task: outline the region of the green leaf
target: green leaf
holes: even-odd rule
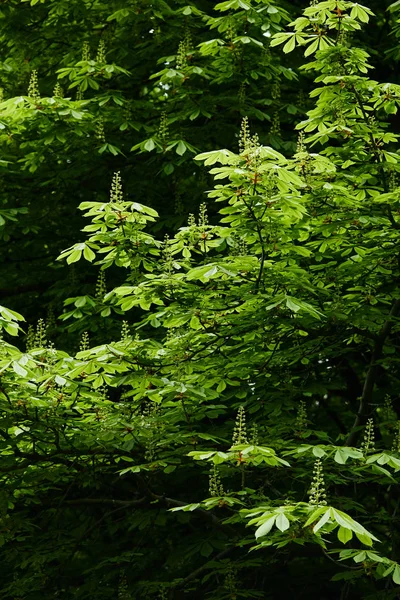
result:
[[[394,582],[396,585],[400,585],[400,566],[398,565],[396,565],[392,573],[392,578]]]
[[[363,534],[356,532],[356,536],[360,542],[364,544],[364,545],[371,546],[373,545],[372,539],[368,536],[370,535]]]
[[[76,301],[74,303],[76,307],[80,308],[86,305],[88,301],[88,298],[85,296],[80,296],[82,297],[78,297]]]
[[[144,150],[150,152],[155,149],[155,144],[153,140],[153,139],[149,138],[144,144]]]
[[[297,312],[300,310],[300,306],[298,305],[294,299],[288,297],[287,299],[286,297],[286,306],[291,310],[296,313]]]
[[[26,376],[28,373],[28,371],[21,366],[17,361],[14,361],[13,364],[13,369],[15,372],[16,373],[22,377],[26,377]]]
[[[314,447],[312,451],[314,456],[321,458],[326,455],[326,451],[321,448],[317,446],[315,447]]]
[[[295,34],[293,34],[286,43],[283,47],[283,52],[285,53],[289,53],[294,50],[296,41],[295,36]]]
[[[339,541],[340,541],[345,544],[352,539],[353,535],[352,531],[351,530],[344,527],[340,526],[338,530],[338,534],[337,534]]]
[[[177,145],[175,149],[177,154],[181,156],[186,152],[187,148],[186,144],[181,140]]]
[[[288,519],[285,514],[281,513],[276,517],[276,523],[275,521],[276,526],[279,530],[283,532],[287,530],[290,526],[290,523]]]
[[[346,447],[342,447],[337,449],[335,454],[334,457],[335,462],[339,463],[340,464],[345,464],[349,457],[362,459],[363,455],[361,451],[351,448]]]
[[[318,48],[319,44],[319,38],[317,38],[308,46],[304,53],[304,56],[309,56],[315,52]]]
[[[313,528],[313,532],[316,533],[329,521],[331,514],[329,507],[325,507],[325,511],[323,515],[319,521],[315,524]]]
[[[377,538],[370,533],[362,526],[358,522],[354,520],[347,514],[337,509],[331,508],[330,510],[332,518],[341,526],[349,529],[355,533],[364,536],[366,536],[372,540],[379,541]]]
[[[256,539],[257,539],[266,535],[270,532],[274,524],[277,517],[277,515],[273,515],[269,517],[268,517],[264,523],[256,530],[255,535]]]
[[[366,556],[367,556],[365,551],[364,551],[357,553],[353,558],[353,560],[357,563],[363,562],[366,560]]]
[[[96,256],[94,252],[86,245],[83,251],[84,258],[89,261],[92,262],[95,258]]]
[[[79,261],[82,255],[82,250],[73,250],[69,255],[66,260],[67,263],[70,264]]]
[[[18,324],[16,323],[9,322],[2,325],[5,330],[9,335],[14,336],[18,336],[19,328]]]
[[[226,382],[223,380],[221,380],[218,385],[216,389],[217,392],[219,393],[223,392],[226,388]]]
[[[313,511],[307,520],[304,525],[304,527],[308,527],[309,526],[313,523],[322,515],[327,511],[327,507],[323,506],[324,507],[319,507],[314,510]]]

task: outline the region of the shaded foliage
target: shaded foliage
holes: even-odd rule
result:
[[[400,453],[398,353],[400,300],[398,146],[396,118],[400,95],[393,64],[397,56],[397,5],[368,7],[342,0],[315,2],[305,8],[257,0],[229,0],[225,2],[74,2],[8,2],[1,9],[3,97],[0,109],[3,178],[0,217],[5,276],[0,321],[3,336],[0,355],[1,597],[7,599],[66,598],[205,598],[218,600],[240,598],[397,598],[400,581],[398,521]],[[369,77],[379,50],[390,84]]]

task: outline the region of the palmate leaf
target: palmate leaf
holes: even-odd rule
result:
[[[201,153],[195,156],[196,160],[204,161],[204,165],[207,166],[217,163],[224,164],[235,164],[237,160],[236,155],[232,152],[226,149],[225,149]]]
[[[352,533],[355,533],[359,540],[366,545],[371,546],[373,541],[380,541],[373,534],[368,531],[360,524],[345,513],[332,507],[326,506],[318,508],[306,521],[305,526],[312,525],[314,522],[313,530],[315,534],[329,522],[334,522],[339,525],[338,538],[345,543],[352,538]],[[319,519],[316,524],[315,522],[318,517]]]
[[[354,458],[363,459],[363,453],[360,451],[353,448],[341,447],[336,450],[334,457],[335,462],[341,464],[345,464],[349,458]]]
[[[400,459],[390,453],[382,452],[384,453],[375,454],[367,458],[366,463],[371,464],[376,462],[379,465],[387,465],[393,468],[396,472],[400,470]]]
[[[10,309],[0,305],[0,331],[2,328],[5,332],[14,337],[18,336],[19,331],[20,332],[21,328],[18,321],[25,321],[24,317],[16,311]]]

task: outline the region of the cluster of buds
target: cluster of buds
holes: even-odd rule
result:
[[[199,215],[199,227],[206,228],[209,222],[208,217],[207,209],[207,205],[205,203],[201,203],[203,204],[200,204]]]
[[[132,110],[132,106],[130,102],[125,102],[125,103],[123,111],[123,116],[126,122],[127,121],[128,122],[132,120],[133,113]]]
[[[38,83],[38,77],[37,70],[32,70],[29,83],[27,95],[32,99],[37,101],[40,97],[40,95]]]
[[[158,136],[160,140],[164,146],[167,145],[169,138],[169,133],[168,120],[167,115],[165,111],[163,111],[160,118],[160,122],[158,132]]]
[[[209,493],[211,497],[220,497],[224,495],[224,491],[220,476],[217,469],[215,465],[209,476]]]
[[[399,183],[398,176],[396,172],[392,170],[390,173],[389,180],[389,191],[393,192],[394,191],[399,187]]]
[[[160,590],[158,597],[158,600],[168,600],[168,595],[167,591],[165,587],[162,587]]]
[[[248,117],[247,116],[242,119],[239,137],[239,152],[241,153],[248,149],[251,143],[251,138],[250,129],[248,121]]]
[[[56,319],[53,308],[50,304],[47,309],[46,320],[46,329],[51,330],[55,328],[56,326]]]
[[[55,364],[55,363],[57,359],[57,353],[56,348],[54,342],[50,341],[47,344],[48,355],[47,356],[47,363],[50,365]]]
[[[243,45],[235,42],[235,37],[236,39],[238,35],[238,31],[232,24],[226,29],[225,37],[229,42],[227,46],[231,53],[232,60],[237,63],[240,61],[243,55]]]
[[[400,420],[398,420],[395,427],[395,432],[392,445],[391,451],[393,452],[400,453]]]
[[[110,202],[115,203],[117,203],[122,202],[123,198],[122,183],[120,172],[115,172],[113,176],[110,193]]]
[[[96,62],[101,63],[106,63],[106,45],[104,40],[100,40],[97,51],[96,58]]]
[[[228,39],[231,43],[236,36],[237,38],[237,32],[235,28],[233,27],[232,23],[230,23],[226,30],[226,32],[225,34],[227,39]]]
[[[346,74],[346,70],[343,63],[339,57],[339,56],[335,57],[334,57],[332,61],[330,66],[330,70],[332,75],[341,76],[345,76]],[[341,81],[339,85],[340,85],[341,88],[345,87],[345,82]]]
[[[97,392],[100,396],[103,399],[108,400],[109,398],[109,392],[107,386],[103,385],[101,387],[100,385],[97,389],[93,389],[93,391]]]
[[[248,247],[246,241],[241,237],[233,235],[234,244],[231,248],[229,253],[233,256],[246,256],[248,253]]]
[[[345,115],[343,109],[343,104],[341,100],[341,98],[339,101],[332,104],[331,107],[333,109],[333,113],[337,122],[338,126],[343,127],[341,128],[346,128],[346,122]],[[346,135],[345,131],[343,134]]]
[[[82,48],[82,56],[81,60],[86,62],[90,60],[90,46],[88,41],[84,41]]]
[[[177,193],[175,196],[174,201],[174,211],[176,215],[182,215],[183,211],[184,211],[184,207],[181,194]]]
[[[306,149],[304,141],[305,136],[303,131],[299,132],[297,141],[296,152],[297,154],[306,152]]]
[[[238,94],[238,98],[239,104],[243,105],[245,103],[246,99],[246,86],[244,82],[242,82],[239,88]]]
[[[104,122],[102,117],[99,117],[99,118],[96,124],[95,136],[100,142],[105,143],[106,141],[105,135]]]
[[[224,588],[228,591],[229,595],[229,597],[233,599],[237,597],[236,595],[237,593],[237,573],[235,569],[230,566],[229,566],[227,570],[226,571],[224,583]]]
[[[273,84],[271,90],[271,96],[273,100],[279,101],[281,97],[281,85],[279,80],[276,80]]]
[[[195,217],[193,213],[190,213],[188,217],[188,227],[195,227],[196,225],[196,221]]]
[[[179,44],[177,53],[176,58],[176,66],[177,70],[181,71],[187,68],[188,64],[188,56],[192,50],[192,42],[190,33],[186,30],[184,38]]]
[[[238,255],[241,256],[246,256],[248,253],[248,246],[246,242],[243,238],[240,238],[238,244]]]
[[[167,274],[170,275],[172,274],[173,261],[173,257],[170,244],[170,239],[168,235],[169,234],[166,234],[164,240],[162,252],[163,261],[164,265],[164,269]]]
[[[246,153],[246,157],[247,163],[250,167],[256,168],[258,163],[258,158],[260,145],[258,135],[251,135],[247,116],[242,119],[241,126],[239,136],[239,154]]]
[[[26,339],[26,351],[29,352],[35,347],[35,330],[32,324],[29,324]]]
[[[179,44],[177,53],[176,58],[176,66],[177,70],[184,70],[187,66],[187,60],[184,41],[181,41]]]
[[[303,90],[299,90],[297,97],[296,103],[297,107],[303,111],[305,111],[306,107],[306,96]]]
[[[382,417],[384,421],[395,421],[396,419],[396,414],[393,407],[393,403],[391,398],[389,395],[385,395],[384,403],[382,409]]]
[[[245,410],[243,406],[240,406],[237,414],[232,440],[232,446],[243,444],[247,444],[248,442],[247,436],[246,419]]]
[[[106,279],[105,271],[101,270],[99,273],[96,284],[95,292],[95,296],[98,301],[103,301],[104,297],[105,296],[107,292]]]
[[[121,332],[121,341],[126,341],[130,339],[131,337],[130,328],[128,323],[125,319],[122,323]]]
[[[142,407],[142,414],[141,419],[143,428],[147,430],[147,437],[144,443],[145,451],[144,456],[146,461],[152,462],[156,459],[157,453],[157,439],[159,438],[160,432],[163,428],[163,422],[159,419],[160,411],[160,405],[148,399],[147,399]]]
[[[317,459],[315,462],[313,472],[313,477],[310,490],[309,491],[309,503],[313,505],[320,506],[324,506],[327,504],[326,499],[325,486],[322,463],[320,459]]]
[[[147,398],[144,402],[142,409],[142,415],[144,419],[154,418],[158,416],[160,411],[160,406],[156,403],[148,399]]]
[[[374,422],[372,418],[369,418],[366,425],[364,435],[363,441],[361,445],[361,450],[365,457],[369,452],[374,450],[375,445],[374,436],[375,438],[374,431]]]
[[[300,436],[302,432],[307,429],[307,424],[308,424],[306,404],[304,400],[300,400],[297,411],[297,414],[295,424],[295,430]]]
[[[281,135],[281,128],[279,112],[275,111],[272,117],[272,119],[270,131],[270,135],[277,136]]]
[[[251,445],[257,446],[259,443],[259,433],[257,424],[253,424],[250,429],[249,436]]]
[[[97,422],[103,421],[106,415],[104,410],[99,409],[101,408],[96,408],[95,411],[95,418]],[[99,393],[99,390],[102,388],[95,389],[92,387],[91,386],[91,391]]]
[[[131,595],[129,592],[128,584],[127,579],[125,572],[121,572],[119,579],[118,590],[118,600],[131,600]]]
[[[147,439],[145,443],[145,451],[144,456],[146,461],[151,462],[155,461],[156,453],[156,445],[155,440],[153,435]]]
[[[45,348],[47,345],[46,328],[46,324],[44,320],[45,319],[39,319],[37,323],[37,324],[34,341],[34,347],[41,348]]]
[[[337,42],[339,45],[348,46],[350,41],[350,39],[349,32],[343,29],[341,29],[339,33]]]
[[[85,330],[82,334],[79,346],[79,350],[80,352],[84,351],[89,350],[90,346],[90,340],[89,333],[86,331]]]
[[[64,96],[63,88],[62,87],[59,82],[57,82],[53,90],[53,97],[56,98],[63,98]]]

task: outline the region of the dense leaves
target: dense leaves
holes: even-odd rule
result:
[[[369,77],[378,50],[386,50],[385,73],[392,74],[397,48],[397,2],[388,11],[341,0],[328,0],[300,8],[259,0],[221,2],[97,2],[12,1],[1,8],[3,99],[0,110],[3,179],[0,215],[4,270],[9,273],[0,311],[0,429],[1,599],[69,599],[192,598],[216,600],[239,598],[397,598],[400,581],[398,517],[400,456],[400,419],[398,361],[400,323],[399,258],[400,202],[397,112],[400,101],[400,85]],[[393,37],[377,45],[377,31],[393,26]]]

